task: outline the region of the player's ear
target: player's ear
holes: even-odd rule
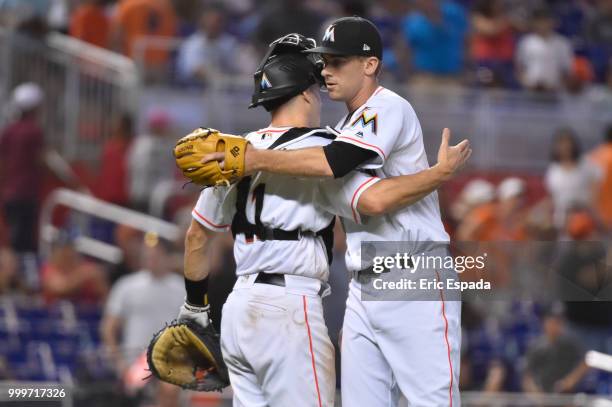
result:
[[[366,57],[364,61],[364,70],[366,75],[369,76],[377,76],[379,71],[380,71],[380,65],[381,61],[378,58],[374,57]]]
[[[303,91],[302,90],[301,96],[305,101],[308,104],[312,104],[311,95],[309,95],[309,90],[307,89]]]
[[[317,96],[318,98],[318,93],[316,94],[314,93],[319,91],[317,90],[319,89],[315,89],[315,86],[311,86],[302,92],[301,94],[305,99],[306,103],[311,104],[315,103]]]

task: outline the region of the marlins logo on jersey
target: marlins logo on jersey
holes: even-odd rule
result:
[[[330,25],[326,30],[322,40],[324,42],[328,41],[330,42],[334,42],[335,40],[334,32],[335,28],[333,25]]]
[[[351,128],[358,124],[365,129],[369,125],[371,125],[372,132],[375,134],[377,133],[377,113],[369,114],[367,113],[368,109],[365,109],[351,124]]]

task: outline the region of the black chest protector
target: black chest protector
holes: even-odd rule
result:
[[[312,236],[321,237],[325,245],[330,265],[332,260],[333,238],[333,230],[335,222],[335,216],[332,220],[329,225],[318,231],[302,230],[298,229],[294,230],[286,230],[278,228],[270,228],[264,225],[261,221],[261,215],[265,193],[265,184],[258,184],[253,191],[253,199],[255,203],[255,224],[249,222],[246,215],[246,206],[251,185],[252,177],[248,176],[238,182],[237,187],[236,213],[232,221],[231,229],[234,237],[239,234],[244,234],[246,239],[251,241],[255,236],[259,240],[263,241],[270,240],[299,240],[304,236]],[[267,148],[273,149],[279,146],[311,132],[317,129],[307,128],[292,128],[285,133]],[[311,134],[317,136],[334,139],[333,135],[321,129],[321,131]]]

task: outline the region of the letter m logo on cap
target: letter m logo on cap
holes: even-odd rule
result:
[[[335,41],[334,34],[335,27],[332,25],[330,25],[326,30],[322,40],[324,42],[326,41],[333,42]]]

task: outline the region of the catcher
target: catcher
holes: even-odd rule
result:
[[[205,189],[192,213],[193,219],[186,238],[185,269],[187,299],[178,320],[194,320],[201,325],[210,326],[206,299],[208,270],[206,262],[207,250],[214,233],[231,229],[234,235],[238,280],[223,309],[221,340],[224,358],[234,390],[234,405],[286,406],[292,404],[311,406],[333,405],[335,388],[334,355],[323,319],[321,298],[327,291],[328,264],[331,260],[332,228],[335,214],[361,222],[361,215],[378,215],[412,203],[436,188],[462,165],[469,155],[464,147],[449,147],[446,132],[439,154],[439,162],[426,177],[421,173],[382,180],[360,173],[352,173],[342,179],[321,181],[308,179],[297,182],[295,178],[261,173],[241,179],[238,184]],[[328,144],[335,137],[333,132],[320,128],[319,67],[314,59],[299,52],[314,46],[314,42],[294,33],[273,42],[256,75],[252,107],[261,105],[273,114],[270,127],[247,134],[246,140],[224,135],[209,129],[200,129],[178,142],[175,152],[179,166],[190,179],[202,185],[226,185],[240,179],[247,139],[257,148],[292,149]],[[223,172],[215,161],[211,167],[201,164],[201,155],[211,151],[225,151],[226,158]],[[202,380],[211,377],[220,365],[210,369],[211,364],[195,369],[206,372]],[[390,198],[380,200],[381,193]]]

